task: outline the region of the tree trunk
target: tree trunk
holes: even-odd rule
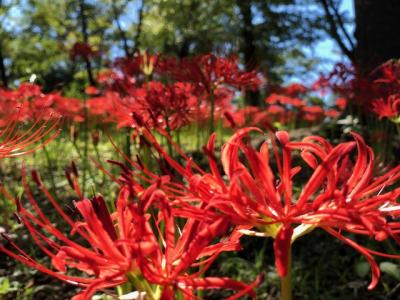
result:
[[[356,26],[355,35],[357,42],[355,53],[355,61],[362,73],[367,74],[383,62],[393,58],[400,58],[400,28],[399,24],[400,12],[400,0],[384,0],[380,1],[374,0],[354,0],[355,12],[355,18]]]
[[[2,50],[2,46],[0,42],[0,75],[2,83],[2,85],[4,88],[8,88],[8,80],[7,76],[4,62],[4,58]]]
[[[241,31],[242,39],[240,48],[242,53],[243,53],[245,66],[247,71],[251,71],[258,65],[258,61],[255,42],[254,30],[254,26],[252,22],[253,18],[251,8],[251,1],[237,0],[237,4],[240,10],[240,14],[242,19],[242,29]],[[260,96],[258,91],[255,92],[247,91],[245,95],[246,105],[258,106],[260,105],[259,98]]]
[[[138,14],[138,23],[135,36],[134,39],[134,46],[133,53],[137,53],[140,49],[140,41],[142,30],[144,14],[145,2],[145,0],[142,0],[140,8]]]
[[[81,27],[84,43],[88,45],[89,40],[89,36],[87,26],[87,19],[85,9],[85,4],[84,0],[80,0],[79,4],[80,8]],[[93,74],[92,65],[89,57],[85,57],[85,61],[88,78],[89,82],[91,86],[96,86],[96,83]]]

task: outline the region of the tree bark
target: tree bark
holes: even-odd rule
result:
[[[239,8],[242,21],[242,29],[241,31],[242,39],[240,47],[243,54],[246,71],[252,71],[259,63],[257,56],[257,51],[255,43],[254,26],[252,22],[253,18],[251,8],[251,1],[237,0],[237,4]],[[260,96],[258,91],[254,92],[248,90],[245,95],[245,100],[247,105],[257,106],[261,105],[259,101]]]
[[[89,40],[89,36],[87,28],[87,19],[85,9],[85,4],[84,0],[80,0],[79,3],[80,9],[81,27],[84,43],[88,45]],[[91,62],[89,57],[85,57],[85,61],[88,78],[89,82],[91,86],[96,86],[96,83],[94,79],[92,67]]]
[[[137,53],[140,49],[139,50],[140,44],[140,39],[142,31],[142,27],[144,15],[145,0],[142,0],[140,8],[138,14],[138,23],[136,33],[134,39],[134,46],[133,53]]]
[[[400,58],[400,28],[399,24],[400,12],[400,0],[384,0],[380,1],[374,0],[354,0],[355,12],[355,20],[356,26],[355,35],[357,42],[355,53],[355,61],[358,67],[363,74],[368,74],[379,65],[388,60],[394,58]]]
[[[4,63],[4,59],[5,59],[3,55],[1,41],[0,42],[0,75],[2,83],[2,85],[4,88],[8,88],[8,80],[6,72],[5,64]]]

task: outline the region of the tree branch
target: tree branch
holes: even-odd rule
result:
[[[128,44],[126,33],[122,28],[121,24],[119,20],[119,15],[115,0],[112,0],[112,7],[115,21],[121,38],[123,43],[123,46],[126,57],[130,57],[131,55],[131,53]]]
[[[332,9],[338,25],[340,29],[343,33],[347,40],[351,48],[351,49],[355,49],[355,44],[353,38],[352,39],[349,33],[346,29],[344,25],[344,23],[342,17],[340,16],[338,8],[336,7],[335,6],[332,0],[328,0]]]
[[[2,84],[4,88],[8,88],[8,80],[5,67],[4,61],[4,57],[2,52],[2,48],[1,39],[0,42],[0,75],[2,82]]]
[[[80,11],[81,25],[81,29],[83,37],[84,43],[88,45],[89,40],[89,36],[87,26],[87,19],[85,9],[85,4],[84,0],[80,0],[79,3]],[[96,83],[94,79],[92,67],[90,59],[87,57],[85,57],[85,61],[88,78],[90,85],[95,86],[96,86]]]
[[[133,52],[136,53],[139,49],[140,43],[140,39],[142,28],[142,26],[144,14],[145,0],[142,0],[141,6],[139,10],[139,16],[137,28],[135,37],[134,38],[134,47]]]
[[[335,19],[334,15],[332,15],[328,1],[329,0],[319,0],[321,3],[325,12],[326,16],[329,26],[329,32],[332,37],[337,43],[340,48],[345,55],[352,61],[354,60],[354,48],[350,49],[346,46],[341,37],[338,31],[338,28]]]

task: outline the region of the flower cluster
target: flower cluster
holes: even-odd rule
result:
[[[250,132],[260,132],[259,128],[245,128],[237,131],[222,148],[221,162],[224,174],[220,174],[214,152],[215,134],[211,137],[205,151],[209,158],[211,172],[205,172],[188,160],[188,165],[194,167],[189,170],[171,158],[162,148],[147,129],[143,133],[170,165],[190,183],[189,192],[185,192],[185,199],[202,204],[220,214],[227,216],[235,224],[243,227],[241,232],[249,235],[270,237],[274,239],[275,258],[277,270],[280,276],[284,277],[287,272],[290,247],[295,240],[316,228],[320,228],[349,245],[364,255],[371,265],[372,280],[368,288],[373,289],[379,281],[379,268],[374,259],[374,255],[397,258],[398,255],[381,253],[361,245],[347,236],[345,232],[372,237],[377,241],[383,241],[391,237],[399,243],[400,223],[400,206],[397,201],[400,195],[400,188],[392,187],[400,179],[400,165],[381,175],[375,175],[374,155],[372,150],[357,133],[352,133],[354,141],[342,143],[334,146],[320,136],[310,136],[301,141],[290,141],[288,132],[278,131],[271,138],[271,143],[264,142],[258,152],[246,139]],[[300,192],[293,191],[293,181],[306,165],[311,168],[312,173]],[[304,165],[293,165],[292,153],[299,152]]]
[[[46,118],[48,116],[61,116],[65,119],[77,122],[81,122],[84,116],[83,111],[83,106],[80,100],[75,98],[66,98],[57,93],[52,93],[46,94],[41,91],[41,87],[35,84],[25,83],[20,85],[18,89],[13,90],[3,89],[0,88],[0,127],[2,127],[10,120],[21,122],[34,122],[42,117]]]
[[[28,182],[25,168],[22,175],[25,192],[21,200],[10,195],[4,186],[0,185],[0,190],[17,208],[17,216],[44,255],[50,257],[51,265],[42,263],[6,235],[0,251],[27,265],[80,288],[73,300],[85,300],[109,288],[119,287],[119,296],[152,300],[183,299],[198,299],[199,291],[207,289],[231,289],[233,294],[229,299],[238,299],[243,296],[256,297],[255,288],[262,282],[262,273],[249,284],[225,277],[210,277],[207,272],[220,253],[241,250],[240,238],[244,235],[272,238],[276,269],[282,281],[282,299],[291,294],[286,283],[291,266],[291,250],[297,239],[319,228],[353,248],[365,257],[371,266],[372,278],[368,288],[373,289],[378,283],[381,274],[375,257],[400,258],[397,254],[380,252],[359,242],[368,238],[377,243],[391,239],[400,243],[400,186],[400,166],[378,172],[373,151],[359,134],[353,132],[347,141],[334,145],[320,136],[308,136],[298,141],[291,140],[288,132],[276,130],[281,126],[292,127],[307,126],[338,118],[346,108],[347,99],[358,99],[364,83],[359,77],[352,76],[344,66],[339,66],[329,78],[322,79],[311,88],[298,84],[272,88],[265,99],[265,108],[247,106],[241,109],[232,104],[235,93],[260,88],[261,82],[258,73],[241,70],[235,57],[224,58],[209,54],[180,60],[146,53],[128,58],[117,59],[112,68],[98,75],[98,86],[86,87],[86,101],[62,97],[59,93],[44,94],[38,85],[24,83],[16,90],[0,89],[0,158],[14,157],[32,152],[56,138],[60,115],[72,122],[95,120],[96,124],[109,123],[134,129],[128,131],[125,154],[110,140],[114,147],[127,162],[108,161],[119,167],[120,177],[115,176],[98,163],[99,168],[112,179],[117,189],[117,199],[111,202],[99,194],[88,198],[85,190],[86,176],[82,177],[83,191],[78,184],[79,174],[74,164],[66,172],[67,180],[77,195],[71,214],[66,212],[45,186],[36,171],[32,171],[32,180],[50,203],[59,220],[58,224],[42,210]],[[399,123],[400,97],[398,63],[390,62],[373,71],[376,77],[368,86],[370,106],[381,117]],[[178,136],[175,144],[172,132],[194,122],[200,128],[208,121],[212,132],[217,119],[235,130],[218,154],[215,150],[216,134],[212,134],[203,150],[209,164],[207,169],[196,162],[180,148]],[[327,107],[313,95],[329,87],[337,94],[347,96],[337,98],[334,104]],[[89,46],[77,43],[71,53],[86,60],[96,55]],[[137,137],[139,153],[144,153],[145,162],[132,159],[130,142]],[[100,132],[92,131],[93,144],[97,146]],[[251,138],[256,134],[259,148]],[[166,151],[159,141],[160,137],[167,146]],[[262,128],[268,128],[268,140],[265,135]],[[19,128],[30,123],[21,134]],[[377,91],[382,91],[378,100],[375,96]],[[60,229],[69,225],[69,231]]]
[[[253,106],[249,106],[225,112],[226,125],[235,128],[250,126],[256,126],[262,128],[270,128],[270,124],[275,124],[279,126],[285,126],[291,128],[314,125],[319,124],[327,118],[331,119],[337,119],[342,113],[346,106],[346,99],[342,98],[337,98],[335,105],[328,107],[321,105],[310,104],[306,96],[314,90],[306,88],[304,85],[294,83],[286,87],[275,87],[274,92],[265,98],[266,109]]]
[[[128,283],[138,292],[149,300],[172,299],[180,293],[185,299],[196,299],[196,291],[206,289],[230,289],[238,292],[228,299],[237,299],[246,294],[255,296],[254,289],[260,282],[261,276],[249,285],[229,278],[209,277],[203,275],[221,252],[239,250],[240,227],[229,230],[231,224],[227,217],[209,214],[204,205],[191,207],[181,212],[176,208],[179,200],[175,195],[176,186],[165,177],[158,177],[146,170],[141,178],[151,186],[145,188],[132,176],[132,172],[124,168],[121,179],[117,180],[120,189],[113,214],[109,212],[106,201],[100,194],[91,199],[81,198],[73,203],[80,218],[75,220],[64,211],[43,184],[36,171],[31,172],[33,179],[52,204],[54,209],[71,229],[70,235],[56,227],[39,207],[24,175],[24,184],[27,197],[33,211],[28,210],[18,199],[13,199],[2,187],[2,192],[17,205],[19,217],[40,249],[51,258],[53,268],[49,268],[37,261],[5,235],[14,251],[0,245],[1,251],[29,266],[64,281],[85,288],[72,299],[89,300],[96,291]],[[80,193],[75,177],[68,176],[71,185]],[[80,276],[68,274],[73,268],[86,275]]]

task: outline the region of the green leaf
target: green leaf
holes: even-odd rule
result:
[[[365,277],[370,271],[370,266],[368,262],[362,261],[360,262],[358,262],[355,266],[355,270],[356,274],[360,277]]]
[[[0,278],[1,281],[0,286],[0,296],[1,294],[3,295],[7,294],[10,290],[10,283],[8,278],[6,277],[2,277],[4,278]]]
[[[379,264],[381,271],[387,274],[400,281],[400,266],[394,263],[390,262],[383,262]]]

